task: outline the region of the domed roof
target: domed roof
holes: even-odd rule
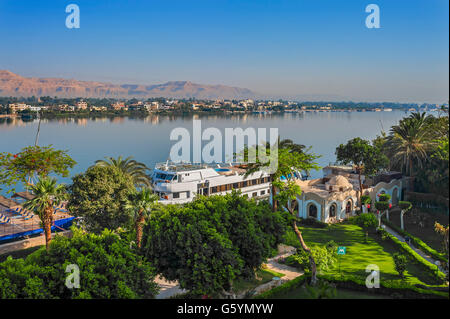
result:
[[[350,187],[352,186],[351,183],[349,183],[348,179],[343,176],[338,175],[331,178],[328,182],[329,185],[331,185],[343,187]]]

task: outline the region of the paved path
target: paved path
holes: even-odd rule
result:
[[[271,289],[281,284],[294,279],[304,274],[305,273],[297,269],[278,262],[279,260],[287,257],[293,254],[297,251],[295,249],[292,251],[269,259],[266,264],[267,268],[278,273],[285,274],[280,280],[273,280],[259,286],[254,289],[254,294],[259,294],[266,291]],[[242,297],[242,295],[245,295],[245,293],[238,297]]]
[[[280,281],[273,280],[259,286],[254,289],[255,293],[258,294],[268,290],[280,284],[291,280],[304,274],[303,272],[298,270],[295,268],[279,263],[278,260],[285,258],[295,253],[295,250],[279,255],[275,257],[269,259],[266,264],[268,269],[280,273],[284,274]],[[159,293],[156,297],[156,299],[166,299],[174,296],[180,294],[184,293],[187,291],[180,288],[177,281],[170,282],[166,280],[160,276],[155,277],[155,282],[159,285],[160,289]],[[237,297],[242,299],[245,294],[244,292]]]
[[[425,253],[421,250],[417,248],[410,243],[408,243],[408,244],[415,252],[421,256],[426,260],[435,265],[437,260],[436,260],[429,255]],[[388,226],[384,224],[382,225],[386,227],[384,229],[389,233],[394,236],[401,241],[406,243],[406,241],[404,237],[396,232]],[[447,273],[440,267],[442,266],[438,266],[440,271],[444,273]]]
[[[293,267],[291,267],[287,265],[279,263],[278,260],[285,258],[296,253],[293,250],[292,252],[277,256],[268,260],[267,264],[267,268],[273,271],[286,275],[281,278],[286,281],[291,280],[304,274],[303,272]]]

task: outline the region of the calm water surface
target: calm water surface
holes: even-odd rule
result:
[[[198,115],[178,116],[156,115],[136,119],[128,118],[67,119],[51,120],[42,120],[39,145],[52,145],[56,148],[66,150],[78,164],[72,170],[72,175],[83,171],[97,160],[109,156],[132,156],[137,160],[146,163],[151,169],[156,162],[162,162],[168,159],[171,146],[175,143],[169,139],[170,132],[176,127],[186,127],[191,133],[193,120],[200,118],[203,130],[209,127],[217,127],[224,136],[225,128],[240,127],[244,129],[249,127],[258,128],[278,128],[281,138],[289,138],[299,143],[312,147],[312,151],[322,156],[318,161],[322,167],[335,160],[334,154],[336,146],[354,137],[373,139],[381,132],[382,128],[387,131],[403,117],[408,114],[403,111],[394,111],[390,112],[313,112],[280,114],[220,115]],[[0,152],[17,152],[25,146],[33,145],[38,124],[37,120],[28,122],[0,119]],[[322,172],[312,172],[313,177],[320,177]],[[63,182],[70,182],[66,178]]]

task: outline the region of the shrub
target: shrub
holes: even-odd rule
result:
[[[406,269],[407,259],[405,255],[398,253],[394,253],[393,256],[394,261],[395,265],[395,269],[399,274],[401,278],[404,278],[404,273]]]
[[[370,196],[368,195],[365,195],[361,196],[361,203],[364,204],[370,204],[372,202]]]
[[[384,202],[389,202],[391,198],[392,197],[388,194],[379,194],[378,199],[379,197],[379,201]]]
[[[376,202],[375,205],[376,209],[380,211],[385,211],[389,209],[390,204],[386,201],[378,201],[380,202]]]
[[[99,235],[91,234],[86,234],[77,229],[73,228],[73,238],[56,236],[49,246],[49,250],[42,248],[30,255],[25,259],[14,259],[10,257],[4,262],[0,264],[0,299],[10,298],[19,299],[28,298],[95,299],[126,298],[153,298],[159,289],[153,279],[155,275],[154,269],[131,249],[128,241],[106,230]],[[80,289],[68,289],[65,284],[67,276],[66,267],[72,264],[78,265],[80,273]]]
[[[313,256],[318,270],[327,270],[334,266],[336,259],[336,245],[332,240],[324,246],[316,246],[310,247]],[[298,268],[304,270],[306,273],[311,271],[309,259],[309,254],[303,250],[300,250],[300,252],[296,254],[289,256],[285,259],[285,263],[290,266]]]

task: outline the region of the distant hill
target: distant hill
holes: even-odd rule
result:
[[[19,97],[38,96],[79,97],[113,98],[154,97],[181,98],[214,99],[220,98],[227,99],[239,99],[256,97],[257,94],[248,89],[221,85],[208,85],[198,84],[187,81],[172,81],[162,84],[151,85],[129,84],[117,85],[109,83],[90,81],[80,81],[72,79],[52,78],[26,78],[6,70],[0,70],[0,96],[15,96]]]

